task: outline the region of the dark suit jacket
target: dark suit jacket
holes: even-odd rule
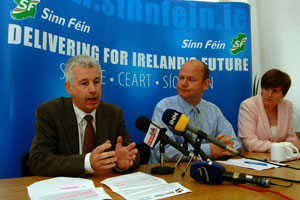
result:
[[[50,176],[61,176],[86,177],[84,166],[84,160],[85,154],[79,155],[79,138],[77,121],[73,107],[72,100],[69,98],[61,97],[41,104],[37,109],[36,114],[37,119],[35,126],[36,132],[32,143],[28,165],[31,170],[35,175]],[[96,142],[99,146],[109,139],[112,145],[111,151],[115,149],[116,141],[118,136],[123,136],[123,145],[126,146],[131,143],[130,135],[126,130],[122,109],[114,105],[101,101],[101,102],[96,112]],[[131,169],[136,168],[140,162],[140,155],[138,154],[133,167]]]

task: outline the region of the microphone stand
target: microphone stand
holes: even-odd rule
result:
[[[171,128],[169,127],[170,129],[174,134],[179,136],[183,136],[184,140],[183,147],[187,149],[188,149],[188,143],[190,143],[194,148],[195,150],[196,148],[196,146],[193,139],[188,135],[187,135],[186,131],[180,134],[179,134]],[[177,165],[178,166],[179,166],[181,161],[184,157],[184,155],[183,153],[176,163],[174,167],[175,169]]]
[[[154,167],[151,169],[151,173],[156,174],[170,174],[174,172],[174,168],[173,167],[165,166],[164,165],[164,158],[165,148],[166,142],[163,140],[162,139],[159,145],[160,145],[160,166]]]
[[[181,133],[180,136],[182,136],[184,137],[184,141],[183,146],[184,148],[188,149],[188,143],[189,143],[193,146],[194,150],[194,154],[193,157],[191,157],[183,173],[182,172],[182,177],[184,177],[187,170],[190,165],[192,160],[196,157],[201,161],[206,160],[206,161],[210,159],[209,158],[204,152],[201,148],[201,143],[204,138],[202,136],[198,135],[197,134],[196,143],[194,141],[185,131],[182,135]],[[175,169],[177,165],[178,167],[180,163],[184,156],[183,153],[176,163],[174,167]],[[176,131],[175,132],[172,128],[171,130],[174,134],[179,135]]]
[[[196,142],[195,144],[191,143],[194,148],[194,156],[190,158],[190,159],[187,166],[186,167],[183,173],[182,172],[182,177],[184,177],[187,170],[191,163],[191,161],[195,158],[193,157],[198,157],[201,161],[206,160],[206,161],[210,159],[209,158],[201,148],[201,143],[203,139],[204,138],[197,135]]]
[[[183,153],[176,163],[174,167],[175,168],[180,165],[181,160],[184,158],[184,154]],[[186,139],[185,135],[184,133],[184,142],[182,146],[187,149],[188,149],[187,137]]]

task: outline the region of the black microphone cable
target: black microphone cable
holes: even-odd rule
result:
[[[266,159],[262,160],[254,158],[250,158],[242,155],[240,154],[237,155],[243,158],[250,159],[263,162],[267,163],[281,167],[292,168],[290,169],[300,170],[299,168],[292,167],[288,165],[283,165],[271,162]],[[277,177],[271,176],[258,176],[264,178],[268,178],[280,180],[290,182],[296,183],[300,183],[300,181],[296,180],[289,179]],[[293,185],[291,184],[287,186],[276,184],[274,183],[272,183],[270,184],[284,187],[289,187]]]
[[[263,162],[271,164],[276,166],[289,168],[291,169],[300,170],[300,168],[293,167],[289,165],[284,164],[284,165],[276,163],[273,162],[266,159],[262,160],[254,158],[247,157],[242,155],[240,153],[236,156],[240,156],[242,158],[250,159]]]

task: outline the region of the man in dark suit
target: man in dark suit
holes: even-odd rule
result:
[[[94,172],[109,169],[113,169],[117,171],[124,172],[130,171],[138,166],[140,161],[140,156],[125,127],[125,122],[122,109],[114,105],[101,101],[101,69],[100,64],[91,57],[80,55],[72,58],[65,64],[65,74],[66,78],[65,87],[71,98],[61,97],[44,103],[38,106],[36,113],[35,136],[32,143],[28,165],[31,170],[35,175],[52,176],[74,176],[85,177],[93,174]],[[87,135],[91,135],[93,139],[86,139]],[[91,120],[86,119],[87,114]],[[88,133],[86,131],[90,127]]]

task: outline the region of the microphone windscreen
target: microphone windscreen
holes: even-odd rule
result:
[[[200,183],[211,184],[219,184],[223,182],[223,173],[225,172],[225,168],[223,166],[213,162],[209,161],[199,161],[201,162],[197,162],[191,165],[190,170],[190,176]]]
[[[141,116],[137,118],[136,121],[135,126],[136,124],[137,129],[138,129],[143,132],[147,133],[150,123],[151,125],[151,121],[148,117],[142,116]]]
[[[185,131],[187,126],[189,122],[189,120],[186,116],[179,112],[175,110],[171,109],[168,109],[163,113],[162,120],[166,125],[170,127],[174,130],[176,131],[183,132]]]

